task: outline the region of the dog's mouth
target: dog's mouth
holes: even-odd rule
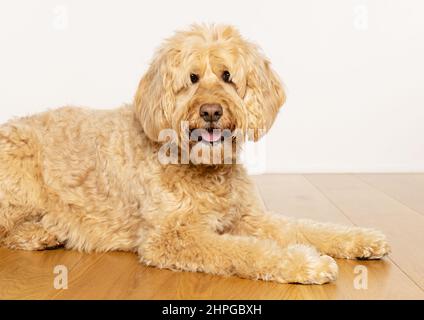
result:
[[[201,142],[205,143],[214,144],[223,142],[227,140],[232,140],[233,136],[232,130],[228,129],[223,129],[215,127],[208,127],[204,128],[190,128],[190,140],[194,142]]]

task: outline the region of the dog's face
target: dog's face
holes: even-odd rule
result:
[[[157,52],[149,69],[140,82],[135,98],[136,113],[148,137],[157,142],[162,129],[172,129],[181,134],[182,122],[186,123],[191,133],[196,133],[195,140],[212,147],[218,147],[225,136],[233,134],[237,130],[243,136],[247,135],[250,139],[258,140],[271,126],[279,109],[284,104],[285,96],[280,81],[270,67],[269,61],[262,55],[257,47],[243,39],[237,30],[230,26],[204,26],[195,25],[188,31],[178,32],[171,38],[167,40]]]

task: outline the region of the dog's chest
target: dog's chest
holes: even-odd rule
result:
[[[238,208],[242,205],[243,201],[240,201],[241,193],[238,181],[235,177],[234,172],[209,172],[201,174],[191,172],[175,172],[172,175],[168,174],[162,178],[162,187],[165,192],[161,195],[166,198],[172,198],[178,207],[188,211],[192,211],[201,214],[214,214],[222,219],[226,218],[230,218],[236,214]]]

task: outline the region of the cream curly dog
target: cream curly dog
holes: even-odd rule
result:
[[[186,31],[178,32],[161,46],[140,83],[133,104],[105,111],[68,107],[10,121],[0,127],[0,245],[13,249],[40,250],[60,245],[85,252],[117,250],[137,252],[142,263],[161,268],[203,272],[290,283],[320,284],[335,280],[338,270],[334,258],[380,258],[388,253],[389,247],[382,233],[370,229],[346,227],[303,220],[296,220],[263,211],[254,195],[252,184],[243,167],[236,162],[226,163],[182,163],[184,150],[202,145],[201,155],[216,151],[223,160],[224,136],[220,130],[240,131],[248,138],[256,140],[269,129],[286,98],[280,81],[267,60],[255,45],[247,41],[231,26],[195,25]],[[165,142],[160,139],[162,129],[172,129],[181,134],[183,121],[188,123],[188,130],[205,129],[185,146],[181,141],[169,143],[170,148],[177,146],[179,163],[164,164],[160,159],[160,153]],[[237,155],[239,139],[230,136],[231,156]]]

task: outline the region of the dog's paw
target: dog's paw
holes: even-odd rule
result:
[[[363,228],[356,228],[351,231],[347,240],[346,238],[345,246],[340,255],[340,257],[344,258],[353,259],[380,259],[386,255],[390,253],[390,247],[388,243],[385,235],[381,232],[373,229]]]
[[[336,261],[332,257],[325,255],[321,255],[317,260],[315,266],[311,268],[308,278],[305,283],[316,284],[322,284],[337,280],[336,279],[338,274],[338,267]]]
[[[312,247],[301,245],[287,247],[287,254],[286,261],[283,261],[284,266],[282,269],[283,274],[282,275],[283,282],[306,284],[324,284],[336,280],[338,273],[338,267],[336,262],[332,257],[325,255],[321,255]]]
[[[36,250],[52,250],[63,247],[64,246],[63,243],[59,242],[57,238],[54,236],[52,235],[50,235],[41,241],[39,248]]]

